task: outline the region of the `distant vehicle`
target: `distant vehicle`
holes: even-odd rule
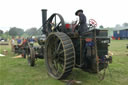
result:
[[[0,37],[0,45],[8,45],[8,42],[5,42],[8,40]]]
[[[122,30],[118,30],[114,31],[113,36],[115,39],[128,39],[128,29],[124,29]]]
[[[0,41],[4,42],[6,40],[4,38],[0,38]]]

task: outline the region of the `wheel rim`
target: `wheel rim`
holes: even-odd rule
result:
[[[47,43],[46,48],[46,56],[45,54],[46,63],[48,71],[49,74],[53,77],[57,79],[61,79],[66,77],[72,70],[73,67],[75,63],[75,54],[74,47],[71,40],[70,39],[66,34],[57,32],[58,33],[51,33],[46,42]]]
[[[27,56],[28,64],[31,65],[31,57],[30,52]]]
[[[34,66],[35,64],[35,52],[33,48],[29,48],[27,55],[27,59],[28,63],[30,66]]]
[[[63,33],[65,29],[65,25],[63,17],[59,14],[55,13],[52,15],[51,16],[48,20],[47,25],[48,29],[47,30],[48,34],[52,32],[59,32],[63,31]]]
[[[48,47],[54,46],[52,48],[48,48],[49,51],[48,52],[48,56],[51,56],[52,56],[52,58],[50,57],[49,60],[49,64],[52,69],[52,71],[53,71],[55,76],[61,75],[62,72],[63,74],[64,63],[65,65],[64,58],[64,53],[62,43],[56,36],[51,37],[54,38],[50,41],[55,41],[53,40],[58,39],[57,42],[56,42],[51,45],[50,46],[50,43]],[[57,51],[58,50],[60,51]]]

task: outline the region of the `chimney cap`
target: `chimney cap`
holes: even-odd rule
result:
[[[41,11],[47,11],[47,9],[41,9]]]

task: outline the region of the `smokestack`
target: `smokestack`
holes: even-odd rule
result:
[[[44,25],[47,19],[47,9],[43,9],[41,10],[42,12],[42,27]]]

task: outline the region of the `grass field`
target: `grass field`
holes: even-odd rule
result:
[[[36,61],[36,65],[37,66],[33,67],[28,66],[27,61],[26,59],[20,58],[11,58],[15,56],[17,56],[11,52],[10,47],[11,46],[1,46],[0,44],[0,52],[1,54],[4,49],[8,50],[8,54],[6,56],[2,57],[0,57],[0,85],[65,85],[67,84],[62,81],[53,79],[53,78],[47,75],[47,71],[44,62],[44,60],[39,59]],[[98,76],[95,74],[91,74],[87,72],[85,72],[79,69],[74,68],[71,74],[66,80],[68,80],[72,79],[81,81],[83,83],[80,85],[128,85],[128,56],[127,57],[126,52],[128,55],[128,50],[126,48],[126,44],[128,44],[128,40],[112,40],[110,45],[109,50],[114,53],[113,58],[113,63],[109,65],[109,69],[106,70],[106,75],[104,80],[100,82],[98,82],[99,80]],[[111,72],[112,76],[110,76],[110,73]],[[109,70],[111,71],[109,72]]]

